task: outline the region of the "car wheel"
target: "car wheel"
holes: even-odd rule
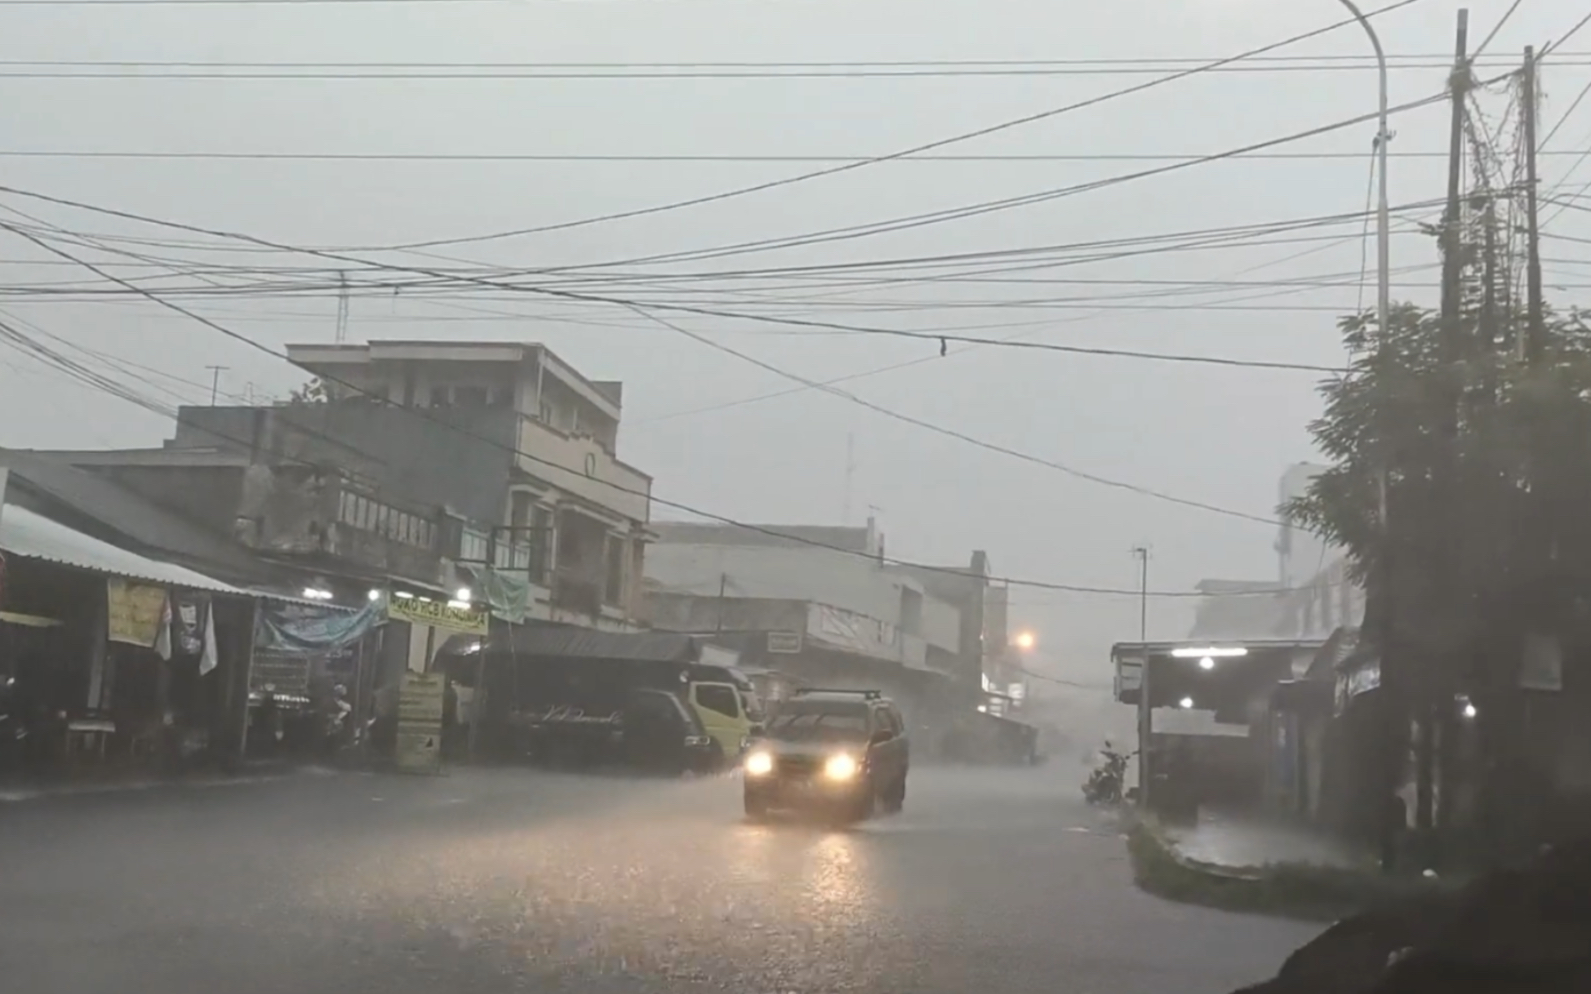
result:
[[[856,800],[853,818],[858,821],[864,821],[874,816],[878,799],[877,785],[872,782],[868,782]]]
[[[749,819],[759,820],[765,818],[768,812],[768,805],[766,799],[754,793],[745,792],[743,801],[745,814]]]
[[[906,792],[906,777],[904,774],[890,787],[885,806],[890,813],[898,813],[903,809]]]

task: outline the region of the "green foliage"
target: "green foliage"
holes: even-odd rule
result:
[[[1284,505],[1280,512],[1348,550],[1358,579],[1366,582],[1373,614],[1389,595],[1396,597],[1398,626],[1414,645],[1437,653],[1459,650],[1496,631],[1499,620],[1516,629],[1524,611],[1542,621],[1567,607],[1565,595],[1591,586],[1591,392],[1591,331],[1581,314],[1547,315],[1542,356],[1528,364],[1518,358],[1517,333],[1527,325],[1522,314],[1497,315],[1495,306],[1468,305],[1454,329],[1445,329],[1437,313],[1402,304],[1390,314],[1387,334],[1381,335],[1372,318],[1355,316],[1340,323],[1350,362],[1348,374],[1322,384],[1326,411],[1309,427],[1331,464],[1303,496]],[[1390,549],[1392,566],[1385,571],[1381,557]]]

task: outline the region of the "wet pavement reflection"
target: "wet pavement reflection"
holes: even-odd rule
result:
[[[1311,932],[1309,927],[1167,904],[1133,890],[1122,841],[1109,821],[1082,804],[1063,770],[916,770],[906,813],[845,829],[793,820],[754,825],[739,815],[739,783],[725,778],[682,783],[562,776],[515,770],[460,771],[439,780],[338,774],[238,785],[0,803],[0,953],[10,989],[40,992],[351,991],[832,992],[1187,994],[1224,991],[1266,975]]]

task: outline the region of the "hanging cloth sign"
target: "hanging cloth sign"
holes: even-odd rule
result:
[[[116,578],[107,578],[107,637],[109,641],[154,648],[160,638],[162,623],[166,621],[167,591],[162,587],[139,584]]]

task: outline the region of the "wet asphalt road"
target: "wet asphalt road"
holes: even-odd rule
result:
[[[1163,903],[1133,890],[1121,838],[1078,800],[1064,769],[1014,772],[915,770],[905,814],[844,831],[803,824],[752,825],[741,819],[736,780],[672,783],[572,777],[513,770],[467,770],[438,780],[350,774],[307,774],[259,782],[0,802],[0,988],[37,994],[170,994],[174,992],[549,992],[811,994],[852,991],[928,994],[1216,994],[1263,977],[1312,932],[1308,927]]]

